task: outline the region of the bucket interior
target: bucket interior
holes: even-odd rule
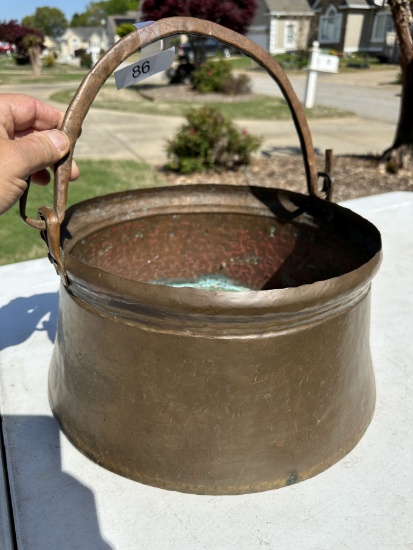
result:
[[[69,253],[86,264],[131,280],[174,286],[191,286],[205,289],[231,291],[276,289],[299,286],[339,276],[356,269],[369,260],[376,251],[367,235],[360,236],[360,228],[354,227],[354,223],[328,213],[320,217],[305,212],[283,219],[271,212],[199,212],[148,213],[146,209],[145,215],[100,227],[75,243]]]

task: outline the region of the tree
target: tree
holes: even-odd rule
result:
[[[86,11],[79,14],[75,13],[69,25],[72,27],[82,26],[80,27],[100,26],[102,21],[106,16],[106,14],[103,6],[104,2],[95,2],[91,1],[86,7]]]
[[[180,16],[194,17],[211,21],[242,34],[246,32],[251,23],[257,8],[257,0],[187,0],[179,2],[175,0],[145,0],[142,6],[142,21],[155,20],[167,17]],[[190,38],[191,46],[194,53],[194,60],[196,65],[200,65],[205,58],[204,40]]]
[[[187,0],[179,2],[175,0],[145,0],[142,6],[142,20],[156,20],[167,17],[180,16],[194,17],[211,21],[231,29],[239,33],[244,34],[251,23],[257,8],[257,4],[256,0]]]
[[[74,14],[70,23],[71,27],[81,26],[84,27],[101,25],[101,21],[110,15],[124,15],[128,10],[137,10],[137,4],[136,0],[107,0],[98,2],[92,1],[86,7],[86,11],[80,14],[76,13]]]
[[[406,168],[413,166],[413,52],[412,30],[413,18],[413,5],[412,0],[388,0],[392,15],[400,51],[400,62],[402,77],[402,86],[401,103],[398,122],[394,141],[392,145],[383,155],[382,160],[387,166],[391,165],[393,169]]]
[[[69,26],[72,27],[81,27],[96,26],[92,23],[89,23],[89,14],[86,12],[85,12],[78,14],[79,13],[74,13],[70,22]]]
[[[124,23],[119,26],[118,26],[116,30],[116,34],[121,38],[132,32],[136,31],[136,28],[134,24],[130,23]]]
[[[106,15],[120,15],[124,14],[128,11],[137,11],[137,4],[136,0],[107,0],[103,2]]]
[[[29,27],[19,25],[16,21],[10,20],[12,21],[0,23],[0,39],[15,45],[17,51],[17,55],[29,57],[32,66],[33,76],[40,76],[41,72],[41,64],[40,55],[43,47],[44,35],[39,31]]]
[[[60,37],[64,32],[68,26],[68,22],[63,12],[59,8],[43,7],[36,8],[35,15],[28,16],[22,19],[22,25],[30,27],[38,30],[44,34],[55,38]]]

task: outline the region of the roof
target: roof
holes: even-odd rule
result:
[[[94,34],[102,35],[103,31],[103,28],[99,26],[95,26],[97,27],[71,27],[67,29],[67,30],[71,31],[76,34],[80,38],[85,41],[87,40]]]
[[[336,1],[332,0],[330,4],[341,10],[355,9],[364,10],[375,9],[376,11],[380,7],[374,3],[374,0],[340,0]],[[317,12],[321,12],[320,7],[321,3],[320,0],[316,0],[312,4],[312,8]],[[325,10],[328,6],[324,6]]]
[[[119,26],[125,23],[129,23],[134,24],[140,21],[141,17],[141,11],[129,11],[122,15],[112,15],[107,17],[108,44],[111,45],[114,43],[116,31]]]
[[[307,0],[265,0],[269,11],[272,14],[295,14],[306,15],[304,14],[312,15],[313,13],[312,9],[311,9]]]
[[[372,2],[370,2],[366,0],[345,0],[346,7],[350,8],[363,9],[369,9],[371,6]]]
[[[107,17],[107,21],[108,25],[112,27],[115,31],[118,26],[124,23],[131,23],[133,24],[140,21],[141,15],[141,11],[128,11],[127,13],[120,15],[112,15]]]
[[[251,23],[250,27],[261,26],[267,26],[268,24],[268,9],[266,4],[264,0],[261,0],[258,4],[258,8],[255,13],[253,20]]]

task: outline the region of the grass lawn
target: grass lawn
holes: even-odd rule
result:
[[[140,94],[141,90],[145,91],[145,87],[135,86],[119,92],[110,84],[106,84],[93,102],[93,107],[126,112],[168,116],[185,116],[189,109],[196,108],[206,105],[219,109],[225,115],[232,119],[255,120],[265,120],[272,119],[276,120],[291,119],[291,114],[286,102],[282,99],[265,96],[256,96],[256,98],[243,101],[227,102],[216,101],[209,103],[202,100],[202,96],[190,102],[186,101],[175,101],[171,102],[162,100],[152,101]],[[354,113],[338,109],[320,106],[315,106],[314,108],[305,110],[307,118],[329,118],[350,116]],[[51,96],[51,100],[68,105],[75,93],[76,89],[68,89],[56,93]]]
[[[100,195],[135,188],[141,188],[162,185],[162,183],[150,166],[133,161],[104,161],[78,160],[81,173],[80,178],[75,182],[70,182],[68,205]],[[47,249],[40,237],[39,232],[30,228],[23,223],[19,216],[18,206],[16,205],[0,218],[0,265],[47,256]],[[53,206],[53,187],[52,183],[45,187],[31,185],[26,214],[37,219],[37,211],[40,206],[45,205]]]
[[[23,65],[21,66],[15,65],[0,57],[0,83],[4,85],[12,84],[16,85],[21,84],[42,84],[66,82],[80,83],[87,73],[87,69],[64,65],[58,65],[50,68],[42,67],[42,76],[37,78],[33,77],[32,70],[30,65]]]

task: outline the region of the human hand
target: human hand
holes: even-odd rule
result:
[[[66,135],[59,130],[63,121],[64,113],[32,97],[22,94],[0,94],[0,215],[4,213],[16,203],[27,187],[26,181],[31,174],[33,182],[44,186],[50,181],[50,175],[46,167],[51,167],[69,152],[69,141]],[[73,162],[71,180],[76,179],[79,175],[78,167]]]

